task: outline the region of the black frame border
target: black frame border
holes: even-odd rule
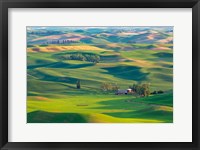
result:
[[[200,108],[199,97],[199,88],[200,82],[199,78],[200,72],[200,55],[199,51],[200,45],[200,4],[199,0],[95,0],[51,0],[0,0],[0,148],[3,150],[32,150],[36,149],[38,150],[53,149],[57,150],[66,149],[72,150],[95,149],[97,150],[102,149],[108,150],[115,149],[130,149],[151,150],[155,149],[176,150],[200,150],[200,110],[197,109]],[[8,100],[9,96],[8,85],[8,22],[8,8],[192,8],[192,74],[192,95],[193,99],[192,104],[192,142],[8,142]]]

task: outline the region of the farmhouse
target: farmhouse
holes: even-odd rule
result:
[[[117,95],[126,94],[127,96],[128,93],[132,93],[133,92],[132,89],[122,90],[118,89],[115,94]]]

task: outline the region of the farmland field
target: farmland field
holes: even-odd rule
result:
[[[27,27],[27,122],[30,123],[172,123],[173,121],[173,27]],[[132,91],[126,93],[126,89]]]

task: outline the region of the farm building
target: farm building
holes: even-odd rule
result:
[[[115,94],[118,95],[124,94],[133,93],[132,89],[122,90],[118,89]]]

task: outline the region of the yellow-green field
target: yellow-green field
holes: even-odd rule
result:
[[[56,97],[49,95],[45,97],[35,96],[28,96],[28,122],[50,122],[48,123],[57,122],[55,123],[64,122],[75,122],[79,123],[92,122],[104,123],[121,122],[131,123],[132,122],[136,123],[155,122],[172,122],[173,115],[172,100],[172,93],[155,96],[151,96],[147,98],[133,98],[128,95],[118,96],[114,95],[89,95],[61,96],[59,95]]]
[[[51,29],[46,33],[38,29],[31,31],[28,35],[27,58],[27,123],[173,123],[173,43],[169,43],[172,40],[171,31],[166,33],[159,30],[145,32],[139,30],[137,34],[129,31],[118,32],[118,30],[113,30],[109,34],[106,29],[101,29],[102,33],[94,29],[70,31],[62,29],[61,33]],[[118,86],[122,89],[127,89],[135,83],[147,83],[150,87],[150,91],[163,91],[163,93],[157,94],[151,94],[147,97],[139,96],[135,94],[128,94],[116,95],[114,91],[103,91],[101,87],[103,83],[110,83]],[[53,38],[70,38],[67,44],[63,39],[60,40],[48,42]],[[90,59],[95,56],[98,62],[93,62],[86,59],[89,55]],[[74,56],[79,56],[81,60],[70,59]],[[80,81],[81,87],[79,90],[77,87],[77,81]],[[141,43],[131,43],[132,39]],[[145,40],[144,44],[140,42]]]

